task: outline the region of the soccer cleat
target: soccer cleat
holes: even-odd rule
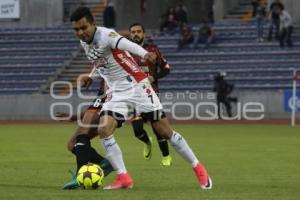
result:
[[[172,158],[169,154],[168,156],[165,156],[162,158],[161,165],[166,166],[171,166],[172,162]]]
[[[75,189],[79,187],[80,186],[77,181],[76,178],[76,176],[74,172],[70,170],[69,171],[71,175],[71,181],[70,181],[63,186],[63,189]]]
[[[149,136],[149,143],[145,144],[144,145],[144,159],[149,160],[151,158],[152,154],[152,145],[153,141],[152,137]]]
[[[196,167],[193,168],[195,174],[197,178],[201,188],[207,190],[212,188],[212,181],[210,177],[209,177],[207,172],[204,166],[199,163],[198,163]]]
[[[101,167],[104,173],[104,175],[105,177],[111,173],[113,170],[114,172],[114,170],[112,166],[108,160],[107,159],[103,159],[100,163],[100,167]]]
[[[112,184],[105,187],[104,186],[104,190],[110,190],[121,189],[132,188],[134,184],[132,179],[131,178],[128,174],[129,173],[121,173],[123,174],[118,174],[116,179]]]

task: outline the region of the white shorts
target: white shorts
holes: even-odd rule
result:
[[[103,105],[102,111],[110,111],[124,115],[125,120],[131,119],[132,117],[141,115],[143,113],[147,113],[159,110],[163,108],[157,95],[152,88],[150,83],[148,79],[144,79],[144,80],[140,82],[133,87],[128,90],[123,91],[119,92],[113,92],[110,99],[109,94],[107,100]]]

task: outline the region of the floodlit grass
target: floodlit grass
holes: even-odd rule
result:
[[[171,149],[171,154],[174,158],[172,167],[160,167],[161,156],[157,144],[155,143],[153,155],[151,161],[145,161],[142,156],[143,144],[135,139],[131,127],[127,126],[117,131],[116,138],[123,151],[123,155],[128,169],[135,182],[134,188],[130,190],[106,191],[100,189],[91,191],[80,189],[72,191],[66,191],[61,189],[64,183],[69,180],[68,169],[75,169],[75,163],[74,156],[66,150],[66,141],[75,130],[77,126],[68,124],[56,124],[52,125],[0,125],[0,200],[16,199],[45,200],[50,199],[61,200],[83,200],[154,200],[158,199],[167,200],[200,199],[223,200],[269,200],[280,199],[285,200],[300,199],[300,158],[299,154],[300,138],[299,127],[293,128],[288,126],[240,125],[177,125],[173,127],[184,136],[198,157],[206,166],[213,180],[214,188],[210,191],[202,191],[198,185],[190,166]],[[95,139],[92,145],[102,153],[99,139]],[[105,184],[110,183],[114,177],[113,173],[105,179]]]

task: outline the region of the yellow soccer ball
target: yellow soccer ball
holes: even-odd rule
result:
[[[88,163],[88,164],[82,166],[79,170],[76,179],[80,186],[84,188],[85,189],[95,189],[102,185],[102,184],[104,177],[104,173],[100,166],[92,163]]]

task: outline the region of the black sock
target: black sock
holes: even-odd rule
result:
[[[143,120],[136,120],[132,122],[132,124],[135,136],[140,140],[145,143],[147,144],[150,141],[147,133],[143,128],[143,124],[144,124]]]
[[[90,162],[97,164],[99,164],[104,158],[99,154],[95,151],[95,149],[90,146],[90,138],[88,135],[84,134],[80,135],[78,135],[76,139],[76,143],[73,148],[72,151],[72,153],[76,156],[77,168],[77,172],[80,168],[80,167]]]
[[[153,129],[153,131],[155,134],[156,135],[159,146],[160,149],[163,156],[168,156],[169,154],[169,149],[167,140],[163,138],[157,133],[155,129]]]

